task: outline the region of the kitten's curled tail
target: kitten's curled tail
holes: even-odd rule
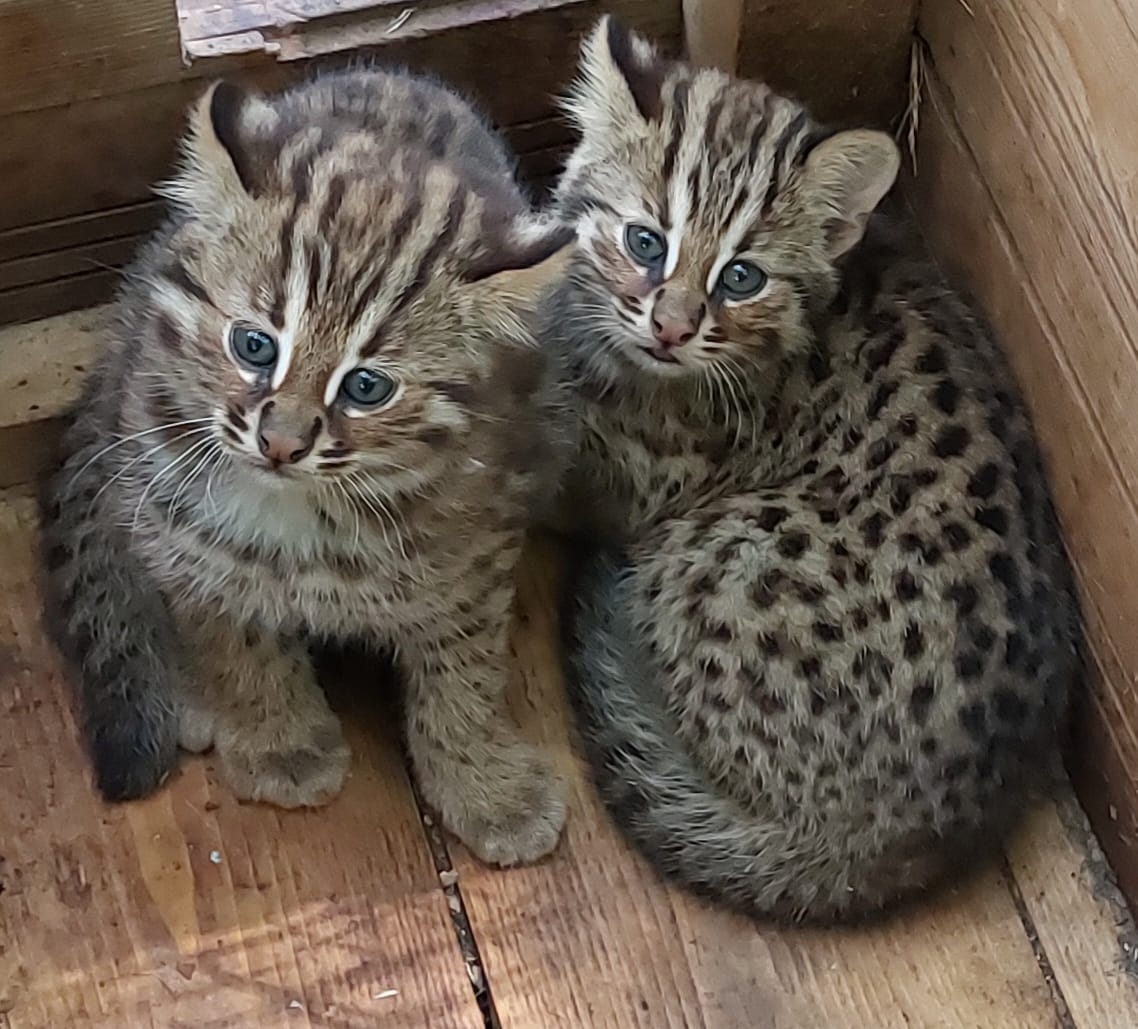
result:
[[[662,874],[699,894],[753,916],[793,922],[837,922],[869,918],[926,884],[928,869],[863,867],[816,822],[762,819],[715,784],[691,759],[650,681],[652,666],[634,640],[628,622],[629,602],[618,555],[578,550],[573,556],[562,608],[565,662],[570,694],[595,780],[603,798],[620,827]]]
[[[178,721],[175,689],[177,638],[171,613],[138,558],[129,549],[126,533],[99,504],[99,489],[115,471],[97,459],[89,463],[94,447],[79,448],[47,486],[42,500],[43,550],[47,574],[47,622],[58,647],[77,667],[79,708],[98,788],[105,800],[122,801],[146,796],[168,776],[177,763]]]

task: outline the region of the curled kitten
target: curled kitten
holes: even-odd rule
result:
[[[567,609],[569,672],[595,774],[615,818],[663,873],[751,914],[828,920],[870,914],[936,884],[1000,844],[1058,752],[1072,691],[1080,679],[1078,614],[1072,579],[1027,414],[999,349],[966,305],[873,213],[899,170],[897,147],[880,132],[826,132],[797,104],[760,85],[667,60],[607,19],[587,41],[570,109],[583,134],[558,189],[558,208],[579,230],[580,252],[555,300],[552,339],[581,407],[581,440],[567,484],[562,521],[610,546],[578,565]]]

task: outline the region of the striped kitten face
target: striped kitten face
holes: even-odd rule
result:
[[[868,131],[824,134],[799,105],[770,93],[767,87],[662,59],[649,44],[604,18],[583,47],[579,80],[566,105],[583,134],[557,190],[562,215],[576,225],[584,261],[573,277],[589,296],[582,312],[603,355],[615,366],[665,376],[764,369],[808,345],[810,310],[829,301],[836,281],[835,262],[859,240],[869,214],[891,186],[900,164],[896,147],[886,135]]]
[[[182,171],[163,191],[183,214],[173,241],[151,274],[151,332],[168,381],[168,398],[182,419],[211,416],[219,442],[255,477],[283,485],[362,476],[390,495],[415,489],[448,456],[461,455],[473,425],[470,395],[486,388],[498,350],[531,341],[525,319],[543,288],[559,270],[555,252],[567,242],[565,230],[550,230],[504,195],[474,192],[437,153],[353,126],[288,122],[272,100],[251,96],[220,83],[196,107]]]

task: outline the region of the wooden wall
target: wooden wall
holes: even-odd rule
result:
[[[817,117],[838,124],[867,123],[886,128],[895,127],[904,109],[911,44],[918,0],[743,0],[742,40],[737,73],[765,81],[772,87],[808,103]]]
[[[1091,675],[1072,770],[1100,837],[1132,901],[1138,900],[1138,300],[1138,79],[1138,7],[1121,0],[1076,4],[1062,0],[996,3],[923,0],[918,28],[927,45],[927,92],[922,109],[916,199],[935,249],[957,279],[972,287],[1006,342],[1037,421],[1070,551],[1077,567],[1090,640]]]
[[[310,61],[280,62],[268,54],[255,54],[183,64],[173,0],[0,0],[0,323],[35,318],[97,302],[107,296],[117,267],[126,259],[158,215],[149,185],[169,172],[187,106],[213,76],[227,75],[272,88],[309,71]],[[551,94],[570,80],[578,38],[604,10],[611,10],[677,52],[681,44],[680,3],[655,0],[582,0],[561,6],[547,6],[507,21],[486,21],[422,37],[403,38],[379,48],[384,58],[439,72],[483,101],[521,155],[524,172],[535,179],[556,171],[569,138],[567,126],[554,115]],[[333,64],[359,54],[329,54]]]
[[[169,171],[187,105],[211,77],[228,74],[271,88],[308,71],[310,60],[281,61],[262,52],[183,63],[173,0],[0,0],[0,323],[29,320],[99,302],[110,295],[116,272],[158,217],[149,186]],[[537,180],[555,173],[569,141],[568,127],[555,115],[550,97],[571,79],[579,36],[606,10],[678,53],[682,44],[683,8],[699,8],[700,0],[492,0],[478,9],[528,12],[419,36],[408,29],[369,52],[441,73],[483,100],[521,155],[523,172]],[[886,123],[899,112],[914,0],[858,0],[809,4],[789,0],[718,0],[724,8],[739,7],[742,21],[741,69],[815,102],[823,116]],[[345,59],[339,51],[368,33],[335,31],[288,36],[289,54],[324,52],[332,62]]]

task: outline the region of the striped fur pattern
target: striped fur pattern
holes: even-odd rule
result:
[[[181,169],[163,189],[171,216],[128,273],[104,357],[88,385],[45,508],[46,551],[61,642],[78,664],[82,710],[99,788],[110,800],[143,796],[173,771],[178,749],[216,748],[223,773],[237,795],[289,807],[324,803],[340,789],[350,758],[340,728],[313,676],[305,641],[357,639],[395,645],[407,685],[407,740],[423,793],[449,827],[487,861],[509,864],[538,858],[555,844],[565,815],[560,785],[539,754],[521,739],[503,707],[513,575],[532,499],[560,411],[543,405],[544,365],[529,328],[537,297],[557,271],[569,234],[536,216],[519,190],[507,151],[465,101],[433,81],[375,68],[320,77],[281,95],[262,98],[219,83],[195,106]]]
[[[899,159],[890,139],[868,131],[825,132],[797,105],[758,85],[672,62],[606,20],[584,46],[581,79],[568,105],[583,134],[558,190],[559,210],[578,227],[580,250],[553,304],[551,341],[578,396],[583,435],[565,490],[563,527],[608,545],[577,562],[566,600],[567,662],[574,700],[598,784],[617,821],[662,872],[711,897],[755,915],[824,921],[871,915],[928,888],[998,845],[1057,756],[1071,692],[1080,675],[1078,615],[1072,580],[1029,421],[999,350],[968,307],[945,288],[904,236],[873,212],[893,182]],[[676,310],[691,314],[683,334],[673,331]]]

